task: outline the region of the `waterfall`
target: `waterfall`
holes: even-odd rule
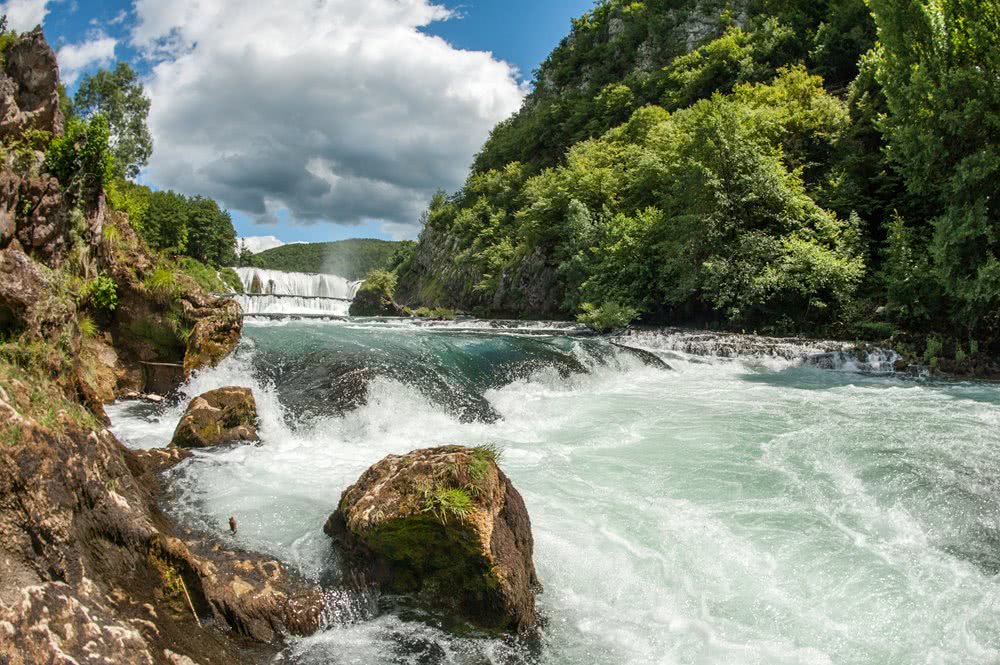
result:
[[[252,268],[237,268],[236,271],[244,285],[245,294],[235,296],[246,314],[322,314],[338,316],[347,315],[350,302],[362,281],[351,281],[338,275],[289,272]]]
[[[236,271],[243,283],[245,292],[249,294],[261,294],[308,297],[352,299],[361,281],[354,282],[337,275],[288,272],[253,268],[237,268]]]

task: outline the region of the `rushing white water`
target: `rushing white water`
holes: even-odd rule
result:
[[[238,294],[231,297],[238,301],[246,315],[298,314],[346,316],[350,306],[350,302],[346,300],[327,298],[292,296],[260,295]]]
[[[242,281],[246,292],[279,295],[289,295],[309,297],[352,299],[360,283],[337,275],[287,272],[254,268],[237,268],[236,271]]]
[[[607,664],[849,665],[977,664],[1000,663],[1000,387],[990,384],[934,382],[815,368],[793,353],[762,363],[760,356],[719,358],[648,345],[675,367],[673,372],[648,366],[624,354],[598,363],[600,341],[352,323],[249,322],[238,355],[191,380],[185,396],[232,383],[254,388],[261,417],[262,444],[203,451],[172,473],[170,512],[191,526],[221,532],[230,513],[239,516],[239,544],[276,555],[313,579],[328,578],[330,543],[320,529],[344,489],[383,455],[441,443],[498,443],[504,450],[501,464],[523,495],[532,519],[538,572],[545,589],[538,601],[546,620],[539,644],[448,633],[433,621],[396,613],[367,599],[335,594],[331,626],[313,637],[294,641],[284,657],[289,663]],[[377,373],[368,388],[367,404],[336,416],[312,386],[329,385],[315,369],[344,359],[429,365],[435,375],[460,376],[459,388],[474,387],[503,418],[493,423],[461,419],[438,393],[423,389],[425,374]],[[145,404],[118,404],[109,409],[117,434],[134,446],[165,445],[185,400],[161,413]],[[543,359],[531,372],[481,378],[490,365],[528,355]],[[565,372],[561,360],[579,359],[589,372]]]
[[[245,294],[236,296],[246,314],[317,314],[346,315],[350,302],[362,282],[349,280],[339,275],[286,272],[253,268],[237,268],[236,271],[243,283]]]

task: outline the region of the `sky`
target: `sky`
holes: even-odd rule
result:
[[[495,124],[519,109],[535,69],[569,30],[571,19],[593,8],[594,0],[162,0],[8,0],[0,5],[12,28],[23,31],[41,23],[59,61],[63,80],[72,91],[81,77],[124,59],[140,73],[152,104],[149,122],[155,153],[138,179],[151,187],[216,198],[232,212],[239,236],[257,238],[256,246],[335,240],[349,237],[414,238],[419,231],[419,217],[434,191],[460,188],[472,159]]]

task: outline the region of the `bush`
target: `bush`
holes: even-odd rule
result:
[[[636,309],[613,302],[609,302],[598,306],[591,303],[582,303],[581,308],[582,312],[577,316],[577,320],[601,334],[625,327],[638,317],[639,313]]]
[[[117,286],[115,282],[111,277],[105,275],[101,275],[87,283],[84,289],[84,298],[93,308],[110,312],[115,310],[118,303]]]
[[[102,191],[104,184],[112,181],[114,170],[114,161],[109,145],[109,130],[107,121],[99,114],[87,120],[74,117],[67,121],[64,136],[53,139],[45,155],[44,168],[58,179],[66,191],[79,200]]]

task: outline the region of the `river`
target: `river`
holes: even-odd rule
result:
[[[689,334],[647,332],[625,341],[650,350],[672,367],[657,367],[603,339],[567,336],[567,326],[523,330],[477,322],[438,324],[248,318],[238,353],[183,387],[184,398],[227,384],[252,387],[259,403],[262,443],[200,452],[169,474],[168,512],[188,526],[222,533],[230,514],[238,516],[240,546],[269,553],[331,588],[328,628],[290,644],[284,662],[307,664],[532,664],[547,665],[733,664],[899,665],[1000,662],[1000,389],[992,384],[930,381],[886,374],[887,362],[864,363],[791,342],[780,350],[691,345]],[[392,601],[338,591],[338,564],[322,527],[346,487],[382,456],[445,443],[488,443],[502,447],[501,465],[525,499],[533,523],[544,625],[536,642],[491,638],[445,628],[437,618],[398,611]],[[128,401],[109,408],[114,431],[132,447],[166,446],[186,400],[166,408]]]

